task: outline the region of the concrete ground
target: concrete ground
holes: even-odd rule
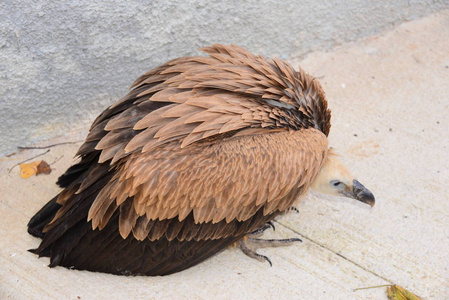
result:
[[[72,158],[80,143],[53,147],[40,158],[52,163],[53,173],[20,179],[18,163],[47,150],[24,150],[0,159],[0,292],[1,299],[286,299],[387,299],[385,288],[353,291],[357,288],[385,284],[397,284],[426,299],[449,299],[449,87],[449,10],[416,21],[406,23],[385,34],[342,46],[329,53],[312,53],[299,64],[322,81],[333,113],[330,141],[359,180],[375,194],[377,202],[373,209],[347,199],[334,199],[312,193],[299,203],[299,213],[291,213],[278,221],[275,232],[267,232],[268,237],[300,237],[304,241],[293,246],[259,251],[272,259],[273,267],[248,258],[237,249],[229,249],[191,269],[166,277],[127,277],[58,268],[48,269],[48,258],[38,258],[25,250],[38,246],[39,241],[26,233],[26,225],[30,217],[59,190],[54,183],[59,175],[74,162]],[[76,132],[41,143],[45,145],[82,139],[85,132]]]

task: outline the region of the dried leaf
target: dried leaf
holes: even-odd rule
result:
[[[47,175],[51,173],[51,169],[49,165],[46,161],[42,160],[37,166],[37,170],[36,175],[40,174],[41,173],[47,174]]]
[[[421,298],[412,293],[405,289],[397,285],[392,285],[391,287],[387,287],[387,294],[389,299],[392,300],[421,300]]]
[[[422,300],[422,299],[414,294],[403,288],[397,285],[394,285],[388,284],[386,285],[382,285],[374,286],[359,288],[354,289],[354,291],[367,289],[383,287],[387,287],[387,295],[390,300]]]
[[[37,166],[38,166],[40,162],[36,161],[31,163],[27,163],[21,164],[19,165],[21,170],[20,175],[21,173],[21,177],[25,179],[37,173]]]
[[[20,173],[22,178],[26,179],[35,174],[37,175],[41,173],[47,174],[51,174],[51,169],[47,162],[42,160],[43,161],[36,161],[29,163],[20,164],[21,171]]]

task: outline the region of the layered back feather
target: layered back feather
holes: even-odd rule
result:
[[[136,80],[132,86],[133,90],[124,98],[105,111],[94,123],[86,140],[90,143],[81,148],[78,154],[82,155],[94,148],[101,151],[100,163],[112,159],[111,165],[135,151],[147,152],[161,145],[173,141],[180,141],[184,147],[197,141],[246,128],[282,128],[296,130],[313,127],[321,131],[327,136],[330,129],[330,115],[324,93],[318,81],[301,69],[297,72],[287,63],[278,59],[268,60],[261,56],[256,56],[237,46],[214,45],[203,49],[210,57],[186,57],[175,59],[146,73]]]

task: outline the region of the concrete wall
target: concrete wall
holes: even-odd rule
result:
[[[127,88],[135,78],[152,67],[179,56],[197,54],[196,49],[214,43],[239,44],[256,53],[283,58],[302,56],[313,50],[327,50],[336,45],[375,33],[405,21],[418,18],[440,9],[449,7],[449,1],[426,0],[390,1],[333,0],[321,1],[310,0],[296,1],[287,0],[277,1],[257,0],[235,1],[168,1],[164,0],[144,1],[103,0],[99,1],[75,0],[52,1],[48,0],[23,1],[3,0],[0,5],[0,154],[6,154],[21,145],[29,145],[49,137],[85,128],[99,112],[127,92]]]

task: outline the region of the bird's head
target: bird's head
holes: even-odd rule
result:
[[[368,204],[372,207],[375,203],[375,198],[373,194],[358,181],[353,178],[353,177],[347,169],[338,158],[338,156],[331,151],[328,152],[327,158],[321,170],[318,174],[311,186],[312,189],[326,194],[337,196],[342,196],[352,198]]]

